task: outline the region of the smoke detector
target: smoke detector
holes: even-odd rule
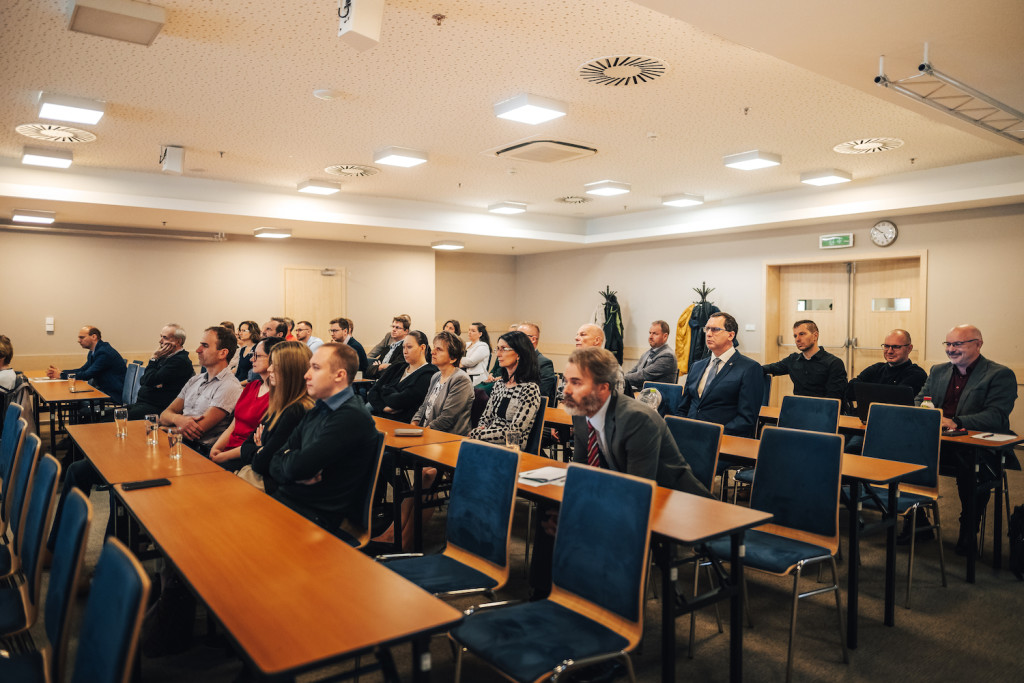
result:
[[[70,143],[85,143],[95,141],[98,137],[91,132],[71,127],[59,125],[38,123],[18,125],[15,130],[20,134],[33,139],[51,142]]]
[[[667,63],[657,58],[639,55],[621,55],[603,57],[591,60],[581,65],[578,71],[580,77],[589,82],[597,85],[618,86],[637,85],[650,82],[659,78],[667,73],[669,67]]]
[[[884,137],[860,139],[842,143],[833,148],[834,152],[845,154],[869,154],[890,151],[900,147],[905,143],[901,140],[896,138]]]
[[[351,164],[340,164],[327,167],[324,169],[327,173],[351,178],[372,176],[379,173],[380,169],[372,166]]]

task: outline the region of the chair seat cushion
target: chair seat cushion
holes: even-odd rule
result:
[[[490,589],[497,586],[497,582],[485,574],[444,555],[437,554],[418,557],[400,559],[385,563],[384,565],[430,593],[441,593],[460,590],[481,589]]]
[[[548,600],[544,600],[473,614],[451,631],[453,637],[471,651],[519,683],[533,682],[565,661],[619,652],[629,645],[627,640],[609,629],[585,617]]]
[[[745,469],[739,470],[734,474],[734,481],[746,484],[752,484],[754,480],[754,468],[747,468]]]
[[[901,491],[900,490],[897,500],[897,510],[898,514],[904,514],[913,507],[933,503],[937,500],[929,496]],[[860,499],[864,508],[875,510],[880,510],[879,506],[872,497],[865,495]],[[888,489],[883,487],[872,486],[874,493],[885,503],[888,499]]]
[[[800,561],[816,558],[826,558],[830,556],[829,550],[820,546],[752,529],[745,534],[744,543],[746,550],[744,561],[744,566],[778,574],[785,574]],[[730,538],[712,540],[706,544],[719,557],[726,558],[730,557]]]
[[[26,623],[27,618],[21,592],[18,588],[10,586],[0,587],[0,638],[22,631],[30,625]]]
[[[44,654],[35,651],[24,653],[11,653],[7,656],[0,656],[0,681],[15,683],[32,683],[46,681]]]

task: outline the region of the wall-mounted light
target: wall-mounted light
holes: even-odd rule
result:
[[[596,182],[585,184],[584,187],[587,194],[602,196],[614,196],[629,193],[631,189],[631,184],[608,180],[604,180]]]
[[[375,163],[403,167],[412,167],[424,163],[428,160],[428,156],[426,152],[400,147],[391,146],[379,150],[375,153],[374,158]]]
[[[827,169],[812,172],[802,173],[800,179],[802,183],[818,186],[832,185],[852,181],[852,176],[850,173],[836,169]]]
[[[253,230],[253,235],[258,238],[273,239],[282,239],[289,238],[293,235],[291,229],[278,228],[274,227],[260,227]]]
[[[431,247],[436,250],[444,250],[451,251],[464,249],[465,245],[463,242],[451,240],[443,240],[441,241],[436,241],[431,243]]]
[[[84,124],[96,124],[103,117],[105,110],[105,103],[88,99],[43,92],[41,92],[39,99],[39,118]]]
[[[488,211],[492,213],[503,214],[516,214],[525,212],[527,209],[527,205],[523,203],[507,201],[503,201],[488,206]]]
[[[73,161],[73,155],[71,151],[26,146],[23,149],[22,164],[41,166],[56,168],[69,168]]]
[[[340,184],[321,181],[307,180],[298,184],[297,191],[302,193],[322,195],[333,195],[341,190]]]
[[[685,207],[699,205],[704,203],[703,196],[682,193],[674,195],[668,196],[662,198],[662,204],[666,206],[679,207]]]
[[[51,224],[55,222],[55,212],[49,211],[26,210],[16,209],[12,212],[12,220],[16,222],[32,223],[37,224]]]
[[[559,102],[527,93],[522,93],[510,99],[494,104],[494,112],[497,117],[505,119],[534,125],[549,121],[566,115],[566,106]]]
[[[724,156],[723,163],[728,167],[735,168],[741,170],[755,170],[777,165],[781,164],[781,156],[776,154],[756,150],[752,150],[747,152]]]

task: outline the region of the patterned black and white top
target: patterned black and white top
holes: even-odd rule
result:
[[[495,383],[489,400],[477,426],[467,435],[471,438],[493,443],[505,444],[505,432],[512,430],[519,430],[522,442],[525,443],[541,403],[541,394],[539,385],[532,382],[524,383],[511,387],[499,379]]]

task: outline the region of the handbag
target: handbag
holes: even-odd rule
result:
[[[251,465],[245,465],[236,473],[239,478],[262,491],[266,490],[265,489],[262,475],[254,471]]]

